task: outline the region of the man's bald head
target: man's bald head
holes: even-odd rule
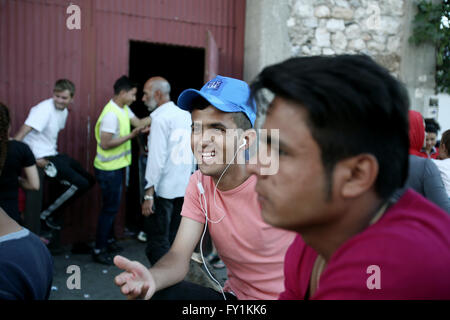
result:
[[[157,90],[161,91],[162,94],[166,95],[170,95],[170,92],[171,88],[169,83],[165,78],[161,77],[157,76],[159,77],[153,77],[147,80],[144,87],[149,86],[153,92],[157,91]]]
[[[169,82],[165,78],[157,76],[158,77],[153,77],[147,80],[144,86],[144,95],[142,100],[146,105],[149,111],[151,112],[159,106],[165,103],[170,101],[170,92],[171,88]]]

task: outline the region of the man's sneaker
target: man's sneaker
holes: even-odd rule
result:
[[[93,261],[101,264],[108,265],[110,266],[114,264],[113,261],[113,259],[110,254],[109,255],[106,251],[102,251],[98,253],[95,253],[95,250],[92,255],[93,259]]]
[[[123,251],[123,248],[116,243],[117,242],[113,242],[109,244],[108,244],[107,248],[107,252],[109,253],[113,253],[114,254],[119,253]]]
[[[145,232],[141,231],[140,231],[137,237],[137,239],[141,242],[146,243],[147,241],[147,236]]]
[[[53,217],[50,216],[45,219],[45,221],[46,225],[50,228],[56,230],[60,230],[62,229],[60,224],[57,223]]]

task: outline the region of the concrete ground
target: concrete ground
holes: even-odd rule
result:
[[[72,254],[70,247],[64,248],[64,253],[54,256],[54,276],[50,300],[125,300],[119,289],[114,283],[114,277],[122,271],[114,266],[106,266],[93,262],[90,254]],[[149,263],[145,255],[145,249],[146,245],[134,239],[128,239],[117,242],[124,250],[121,254],[129,259],[139,261],[148,267]],[[203,266],[195,262],[191,261],[191,270],[185,279],[205,285],[212,283],[207,276]],[[215,269],[211,267],[210,270],[219,282],[223,285],[226,279],[226,269]],[[74,268],[69,266],[78,266],[80,277],[80,289],[75,288],[71,290],[68,285],[76,285]]]

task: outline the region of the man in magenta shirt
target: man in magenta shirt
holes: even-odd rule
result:
[[[258,175],[256,187],[264,220],[273,226],[297,232],[298,236],[288,250],[285,261],[285,289],[280,295],[279,299],[450,299],[450,218],[448,214],[412,190],[407,190],[397,202],[391,201],[391,194],[405,182],[408,170],[408,96],[403,86],[369,57],[356,54],[332,57],[315,57],[293,58],[263,70],[252,87],[258,101],[263,101],[262,88],[269,89],[275,96],[270,103],[263,129],[279,129],[279,138],[274,149],[279,155],[279,171],[274,175],[261,175],[262,164],[249,166],[249,171]],[[274,148],[274,138],[269,136],[268,143]]]
[[[256,115],[256,106],[250,96],[250,89],[244,81],[218,76],[206,84],[200,91],[192,89],[185,90],[179,97],[177,105],[181,108],[191,112],[192,122],[191,147],[200,169],[192,175],[186,190],[182,211],[182,219],[174,242],[168,253],[149,269],[137,262],[132,262],[118,255],[114,260],[115,264],[126,271],[116,277],[115,282],[128,298],[145,298],[181,300],[249,299],[253,300],[268,299],[276,299],[284,287],[283,263],[287,249],[295,237],[294,233],[272,227],[262,220],[255,190],[256,177],[249,174],[246,170],[245,152],[256,138],[256,134],[253,128]],[[221,293],[183,280],[188,270],[192,252],[206,230],[204,225],[208,226],[212,240],[221,258],[227,267],[228,279]]]

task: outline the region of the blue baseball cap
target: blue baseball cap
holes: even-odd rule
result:
[[[214,107],[224,112],[243,112],[254,126],[256,115],[256,103],[250,96],[250,89],[247,83],[237,79],[217,75],[214,79],[207,82],[200,90],[190,89],[184,90],[180,95],[177,102],[178,107],[189,112],[193,109],[192,101],[199,96],[203,97],[205,99]]]

